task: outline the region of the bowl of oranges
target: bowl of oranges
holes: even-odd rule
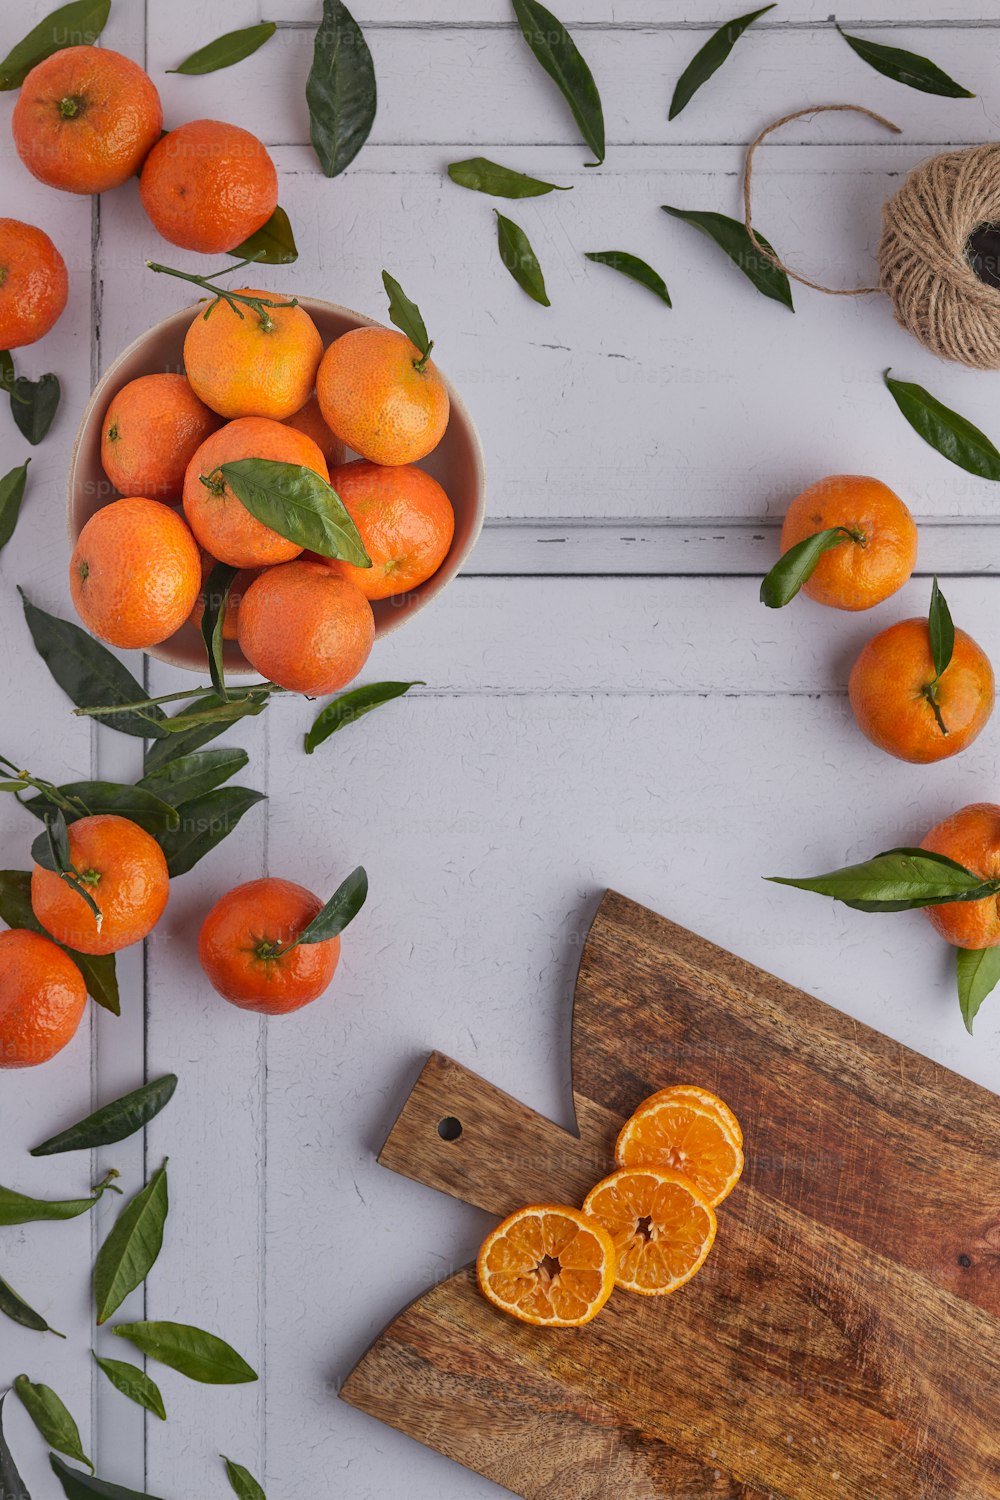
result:
[[[209,661],[201,623],[213,588],[226,581],[218,610],[227,672],[257,673],[290,691],[318,695],[342,688],[362,669],[375,639],[401,626],[457,575],[477,540],[486,508],[484,458],[474,423],[458,394],[423,349],[403,333],[327,301],[240,287],[172,313],[122,352],[95,387],[79,428],[69,472],[70,586],[77,612],[93,634],[117,648],[140,649],[168,664],[204,672]]]

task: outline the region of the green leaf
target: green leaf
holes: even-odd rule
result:
[[[349,875],[322,909],[296,938],[280,948],[279,952],[283,954],[300,945],[309,945],[327,941],[341,934],[362,908],[368,896],[368,879],[365,869],[359,866]]]
[[[90,708],[106,705],[122,705],[144,700],[147,696],[145,690],[119,660],[84,630],[73,623],[50,614],[30,602],[23,590],[19,589],[26,619],[35,647],[58,684],[77,707]],[[117,714],[106,721],[109,726],[133,736],[159,738],[165,731],[159,727],[165,715],[156,705],[136,712]]]
[[[675,88],[669,110],[669,119],[673,120],[684,108],[699,88],[710,79],[728,58],[736,42],[753,22],[773,8],[775,4],[769,4],[764,7],[729,21],[717,30],[697,53],[679,78]]]
[[[425,685],[422,681],[406,682],[390,681],[365,685],[347,692],[327,704],[319,713],[305,737],[304,747],[307,754],[312,754],[318,746],[347,724],[352,723],[377,707],[401,696],[414,686]]]
[[[201,623],[201,632],[206,648],[212,685],[221,699],[227,701],[223,655],[224,643],[222,632],[231,588],[239,569],[224,563],[216,563],[206,582],[204,590],[204,606]]]
[[[50,1463],[63,1488],[67,1500],[112,1500],[157,1500],[157,1497],[131,1490],[99,1479],[69,1468],[56,1455],[50,1454]]]
[[[645,262],[635,255],[622,251],[605,251],[601,252],[585,252],[585,258],[593,262],[607,266],[640,284],[652,292],[670,308],[672,305],[666,284],[660,275]]]
[[[973,1023],[982,1003],[1000,981],[1000,947],[973,950],[959,948],[956,953],[957,983],[960,1006],[964,1023],[969,1033],[973,1033]]]
[[[164,1421],[166,1420],[166,1412],[161,1393],[156,1385],[146,1373],[129,1362],[103,1358],[92,1350],[94,1360],[113,1386],[126,1397]]]
[[[194,1327],[180,1323],[139,1321],[115,1326],[111,1332],[130,1341],[146,1356],[166,1365],[193,1380],[209,1384],[236,1384],[257,1381],[258,1375],[231,1346],[220,1338]]]
[[[65,815],[61,808],[56,807],[48,809],[43,817],[45,831],[37,836],[31,846],[31,855],[34,861],[44,869],[57,874],[77,893],[90,909],[95,919],[96,931],[100,933],[103,922],[103,914],[88,886],[83,882],[72,864]]]
[[[12,354],[7,350],[0,350],[0,390],[5,391],[9,397],[15,378],[15,369]]]
[[[199,701],[204,716],[193,721],[191,715],[185,710],[162,722],[168,727],[159,739],[147,750],[144,763],[147,778],[161,772],[194,754],[200,747],[214,739],[233,723],[243,718],[256,716],[263,712],[267,702],[267,697],[232,698],[226,704],[214,694],[202,696]],[[214,712],[220,717],[212,717]]]
[[[418,350],[419,360],[414,362],[417,368],[422,369],[433,347],[433,341],[429,340],[425,324],[417,305],[408,298],[397,280],[383,269],[382,274],[383,284],[389,299],[389,319],[410,341]]]
[[[551,184],[504,167],[484,157],[477,157],[450,164],[447,169],[450,179],[458,185],[471,190],[510,199],[520,199],[546,195],[553,191],[571,191],[573,187]]]
[[[241,259],[254,260],[259,264],[289,264],[298,259],[298,253],[293,231],[286,211],[279,204],[265,225],[228,253]]]
[[[163,1234],[169,1206],[166,1166],[165,1161],[147,1184],[123,1209],[97,1256],[93,1276],[93,1283],[98,1325],[103,1324],[118,1308],[128,1295],[143,1283],[156,1261],[162,1248]]]
[[[0,91],[18,88],[36,65],[57,51],[70,46],[94,44],[107,22],[111,0],[74,0],[74,2],[57,8],[36,25],[11,51],[0,64]]]
[[[907,50],[869,41],[846,33],[837,25],[836,29],[856,54],[881,74],[891,80],[926,93],[953,98],[972,98],[976,96],[945,73],[929,59]]]
[[[538,61],[563,94],[584,140],[597,159],[596,164],[603,163],[605,155],[605,130],[601,98],[591,71],[565,27],[551,12],[536,0],[513,0],[513,8],[523,36]]]
[[[324,174],[332,178],[341,173],[361,150],[371,131],[377,109],[377,89],[373,61],[362,30],[341,0],[323,0],[323,15],[316,33],[313,60],[306,86],[306,100],[309,112],[311,141]]]
[[[56,1392],[46,1385],[32,1383],[27,1376],[22,1374],[17,1377],[14,1384],[15,1391],[38,1430],[48,1445],[94,1471],[94,1465],[83,1451],[79,1430],[74,1419]]]
[[[320,475],[305,466],[268,459],[248,458],[222,464],[218,472],[232,492],[256,518],[284,537],[324,556],[339,558],[359,567],[371,567],[371,562],[355,525],[338,494]]]
[[[249,1471],[243,1466],[236,1463],[224,1455],[220,1455],[225,1463],[229,1480],[232,1488],[239,1500],[266,1500],[265,1492]]]
[[[887,369],[883,379],[899,409],[916,432],[933,448],[952,463],[981,478],[1000,482],[1000,452],[982,432],[958,413],[946,407],[919,385],[892,379]]]
[[[543,274],[538,261],[527,237],[522,229],[512,221],[495,210],[498,223],[498,243],[501,259],[512,276],[525,292],[537,302],[546,307],[551,305],[546,291]]]
[[[53,373],[43,375],[38,381],[32,381],[24,377],[18,377],[14,382],[10,395],[12,415],[16,425],[26,439],[33,445],[39,444],[47,434],[58,408],[61,393],[58,379]]]
[[[7,1188],[0,1186],[0,1226],[9,1226],[41,1221],[64,1221],[73,1219],[90,1211],[109,1187],[116,1173],[111,1173],[104,1181],[93,1189],[93,1196],[82,1199],[54,1201],[34,1199]]]
[[[8,472],[0,481],[0,550],[10,541],[16,526],[26,486],[29,457],[23,465]]]
[[[662,204],[663,211],[698,229],[719,246],[761,294],[794,311],[791,290],[787,275],[769,259],[758,251],[751,239],[744,223],[722,214],[708,211],[688,211]],[[759,230],[755,232],[759,243],[773,252],[773,247]]]
[[[234,747],[194,752],[170,761],[157,770],[150,771],[136,783],[175,807],[186,801],[209,792],[238,774],[250,762],[246,750]]]
[[[3,1405],[10,1390],[0,1393],[0,1500],[32,1500],[17,1469],[7,1444],[3,1429]]]
[[[50,1332],[61,1339],[65,1339],[65,1335],[52,1328],[45,1319],[25,1302],[6,1281],[0,1278],[0,1313],[15,1322],[33,1331]],[[4,1497],[2,1465],[0,1460],[0,1500]]]
[[[955,639],[955,629],[949,607],[939,587],[936,575],[933,580],[931,600],[929,612],[929,633],[932,656],[937,680],[942,676],[950,664],[953,655]]]
[[[177,1076],[171,1073],[152,1081],[112,1101],[87,1117],[46,1140],[29,1153],[35,1158],[107,1146],[126,1139],[143,1128],[163,1110],[173,1096],[177,1085]]]
[[[35,917],[30,898],[31,873],[27,871],[0,871],[0,917],[10,928],[24,928],[41,934],[54,941]],[[86,955],[58,943],[80,969],[89,993],[95,1001],[114,1015],[120,1015],[120,1003],[114,954],[102,955]]]
[[[256,52],[275,32],[277,23],[265,21],[245,28],[225,33],[188,56],[177,68],[164,70],[168,73],[188,75],[203,75],[231,66]]]
[[[84,816],[109,813],[127,818],[154,835],[164,829],[177,828],[178,816],[175,807],[142,786],[99,781],[83,781],[65,784],[55,790],[67,797],[78,798],[85,804],[86,810],[77,815],[65,814],[70,823]],[[21,803],[24,808],[40,819],[45,819],[56,804],[43,792]]]
[[[920,848],[901,848],[884,852],[866,861],[815,877],[797,879],[768,876],[772,882],[829,896],[855,908],[867,911],[897,911],[955,902],[978,900],[1000,890],[1000,882],[984,880],[956,862]]]
[[[224,787],[184,803],[178,809],[182,817],[178,831],[161,834],[158,839],[165,856],[171,878],[187,872],[231,832],[250,808],[264,799],[264,794],[244,787]]]
[[[779,608],[788,604],[812,575],[822,555],[827,551],[853,540],[849,529],[839,526],[817,532],[789,548],[763,579],[760,591],[761,602],[770,608]]]

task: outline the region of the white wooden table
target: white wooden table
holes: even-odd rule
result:
[[[217,1454],[224,1450],[263,1478],[270,1498],[472,1500],[501,1491],[336,1401],[337,1387],[376,1332],[406,1301],[474,1255],[484,1216],[378,1169],[374,1155],[427,1051],[436,1045],[567,1126],[570,1122],[569,1003],[581,939],[602,890],[611,884],[982,1083],[1000,1089],[1000,1001],[985,1004],[971,1042],[959,1019],[949,955],[919,914],[869,918],[762,882],[762,874],[811,872],[920,835],[963,802],[996,797],[997,724],[960,759],[923,769],[883,758],[855,730],[843,691],[852,657],[872,631],[927,606],[930,572],[941,573],[956,618],[1000,661],[998,492],[937,458],[907,428],[880,384],[883,368],[920,382],[997,437],[1000,378],[940,364],[894,325],[885,299],[829,299],[796,287],[796,315],[760,298],[708,242],[660,212],[660,203],[738,213],[742,146],[767,120],[811,102],[854,101],[890,115],[904,132],[891,140],[850,116],[795,123],[760,159],[758,220],[784,255],[842,285],[870,279],[881,204],[912,165],[939,146],[997,136],[1000,24],[988,0],[908,0],[906,23],[882,0],[856,0],[842,24],[930,56],[980,96],[951,102],[892,85],[860,62],[826,23],[830,0],[786,0],[742,40],[726,68],[670,126],[665,112],[676,75],[711,30],[740,6],[637,0],[568,0],[561,6],[603,89],[609,143],[605,168],[589,171],[566,109],[514,30],[505,0],[357,0],[378,71],[380,108],[372,140],[345,176],[324,180],[310,151],[303,95],[317,0],[275,0],[281,32],[250,61],[205,79],[164,75],[195,44],[261,17],[255,0],[117,0],[104,41],[146,64],[164,98],[167,125],[213,115],[253,128],[272,147],[301,254],[295,267],[261,272],[263,285],[327,297],[383,318],[383,265],[421,302],[444,368],[467,396],[488,452],[491,521],[470,567],[437,605],[377,649],[363,678],[424,678],[429,685],[303,756],[308,705],[282,700],[229,736],[253,754],[245,779],[270,797],[194,872],[180,879],[147,952],[122,955],[123,1018],[93,1010],[73,1046],[42,1070],[0,1074],[0,1182],[46,1196],[75,1196],[113,1164],[130,1192],[169,1154],[172,1205],[163,1257],[122,1315],[182,1319],[223,1334],[261,1371],[257,1385],[206,1389],[156,1368],[170,1421],[144,1420],[93,1368],[87,1272],[119,1201],[80,1221],[2,1231],[0,1272],[71,1337],[67,1345],[2,1323],[0,1386],[22,1370],[55,1386],[76,1416],[102,1476],[161,1496],[208,1500],[229,1493]],[[56,193],[31,180],[9,146],[10,94],[0,96],[2,210],[46,227],[70,265],[71,303],[52,335],[17,358],[22,373],[58,372],[66,394],[52,434],[35,453],[21,527],[0,558],[0,750],[53,779],[140,774],[140,744],[77,719],[30,646],[14,584],[47,608],[69,614],[62,498],[70,440],[94,379],[121,347],[186,298],[186,289],[144,270],[147,257],[205,269],[155,236],[132,184],[98,202]],[[264,1023],[221,1003],[196,966],[195,935],[206,906],[232,884],[269,871],[325,892],[362,860],[373,888],[329,997],[295,1018]],[[803,602],[775,615],[755,598],[788,499],[830,472],[874,473],[906,498],[921,522],[920,576],[874,616],[848,617]],[[552,309],[528,301],[498,261],[491,200],[449,184],[445,165],[479,151],[575,190],[504,207],[529,233],[547,277]],[[182,1079],[175,1102],[141,1139],[88,1159],[31,1160],[26,1149],[92,1106],[169,1069]],[[581,256],[605,248],[642,254],[667,277],[675,309]],[[35,1500],[55,1493],[42,1446],[14,1400],[6,1426]],[[9,799],[0,804],[4,867],[26,867],[32,825]],[[0,52],[50,8],[50,0],[23,0],[0,17]],[[28,452],[6,414],[1,417],[4,472]],[[181,675],[152,664],[145,678],[154,693],[181,686]],[[104,1333],[95,1346],[120,1357],[129,1351]]]

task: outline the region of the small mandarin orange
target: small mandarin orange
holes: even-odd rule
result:
[[[63,258],[47,234],[37,227],[12,218],[0,218],[0,348],[8,350],[31,344],[45,335],[53,326],[65,308],[68,294],[68,276]]]
[[[121,185],[133,178],[162,133],[162,109],[158,93],[147,73],[129,58],[107,48],[83,45],[63,48],[36,65],[24,81],[13,113],[12,126],[15,148],[25,166],[36,178],[53,187],[80,194],[99,194]]]
[[[921,847],[954,860],[985,880],[1000,878],[1000,804],[978,803],[964,807],[932,828],[921,842]],[[943,938],[954,946],[970,949],[992,948],[1000,944],[1000,902],[993,896],[974,901],[950,903],[924,908],[924,914]]]
[[[301,411],[313,389],[323,349],[321,336],[309,314],[284,295],[241,287],[240,295],[259,300],[256,309],[240,303],[238,314],[224,299],[196,312],[185,338],[184,360],[187,376],[199,399],[225,418],[266,417],[281,421]]]
[[[110,954],[145,938],[160,918],[169,898],[169,878],[166,860],[160,846],[150,834],[129,819],[110,813],[81,818],[68,826],[68,839],[72,866],[102,914],[100,928],[91,907],[69,881],[36,863],[31,877],[31,902],[36,919],[56,941],[85,954]]]
[[[323,942],[290,946],[322,909],[323,903],[305,887],[285,879],[270,877],[250,881],[225,893],[210,910],[201,927],[198,946],[199,961],[213,986],[230,1004],[262,1014],[279,1015],[294,1012],[316,999],[329,987],[340,957],[340,937],[334,937]]]
[[[164,135],[147,155],[140,180],[140,197],[152,224],[167,241],[186,249],[212,254],[233,251],[267,222],[277,206],[278,176],[269,153],[257,137],[241,127],[215,120],[199,119],[182,124]]]
[[[183,509],[188,522],[201,547],[213,557],[236,568],[257,568],[291,560],[301,554],[302,546],[286,538],[256,518],[230,488],[220,470],[227,463],[253,458],[292,464],[308,468],[327,480],[329,471],[320,449],[304,434],[270,418],[237,418],[210,435],[195,453],[188,466],[183,487]]]
[[[183,374],[147,374],[129,382],[113,397],[103,420],[101,447],[102,464],[109,480],[122,495],[141,495],[171,503],[180,501],[186,468],[200,444],[221,425],[222,419],[197,398]]]
[[[444,489],[432,476],[412,465],[387,466],[358,460],[331,470],[330,483],[340,496],[358,531],[373,566],[364,569],[338,559],[327,560],[331,570],[354,583],[371,600],[389,597],[416,588],[438,570],[449,551],[454,533],[455,515]]]
[[[375,326],[352,329],[332,342],[323,356],[316,378],[316,391],[323,418],[347,446],[362,457],[378,464],[411,464],[426,456],[438,445],[448,425],[450,405],[447,388],[433,361],[421,359],[420,352],[404,334]]]
[[[49,938],[27,929],[0,931],[0,1068],[23,1068],[45,1063],[62,1050],[76,1034],[86,1007],[86,987],[79,968],[66,953]]]
[[[294,428],[310,437],[320,448],[330,468],[344,463],[346,454],[344,444],[332,431],[323,418],[315,392],[300,410],[283,419],[286,425]]]
[[[245,658],[264,676],[289,691],[319,696],[344,688],[363,668],[374,644],[374,619],[369,601],[350,581],[334,576],[324,564],[301,560],[266,569],[248,588],[242,599],[238,619],[238,640]]]
[[[201,582],[201,560],[197,544],[183,517],[162,502],[144,497],[125,497],[102,508],[83,526],[70,562],[70,588],[75,607],[84,624],[101,639],[120,648],[145,648],[166,640],[184,624],[193,609]]]
[[[908,507],[882,481],[858,475],[836,475],[816,482],[792,501],[784,520],[781,536],[781,554],[819,531],[840,527],[849,533],[842,544],[833,547],[821,556],[813,574],[802,586],[802,592],[821,604],[848,611],[866,610],[892,595],[910,578],[917,558],[917,528]]]

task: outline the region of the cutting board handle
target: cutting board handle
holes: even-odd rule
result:
[[[614,1167],[605,1156],[443,1054],[434,1051],[429,1058],[379,1154],[379,1164],[501,1217],[528,1203],[560,1201],[579,1205],[594,1183]]]

